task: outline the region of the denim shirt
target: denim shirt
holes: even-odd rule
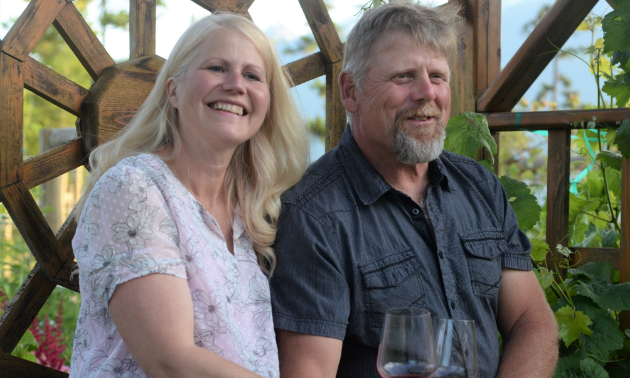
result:
[[[426,212],[429,222],[418,216],[422,211],[413,201],[390,186],[368,162],[347,127],[340,144],[313,164],[299,183],[283,195],[275,247],[278,265],[270,281],[275,328],[296,332],[336,338],[344,341],[337,377],[377,378],[376,361],[385,310],[394,307],[422,307],[439,316],[475,320],[478,348],[479,378],[495,377],[500,357],[497,334],[497,303],[502,268],[531,270],[530,254],[531,244],[518,227],[517,220],[500,183],[494,175],[472,159],[444,151],[438,159],[429,163],[429,182],[426,199]]]

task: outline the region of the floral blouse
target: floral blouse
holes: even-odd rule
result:
[[[141,154],[123,160],[111,168],[99,179],[84,206],[72,245],[79,266],[82,301],[75,334],[70,377],[146,377],[123,342],[110,316],[108,303],[117,285],[153,273],[167,274],[187,280],[194,309],[194,340],[197,345],[213,352],[264,377],[278,378],[278,356],[272,319],[268,281],[259,268],[252,241],[245,231],[242,218],[236,214],[233,224],[234,256],[228,251],[225,240],[217,222],[176,178],[161,158],[148,154]]]

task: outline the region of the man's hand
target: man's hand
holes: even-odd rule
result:
[[[280,374],[282,378],[334,378],[336,375],[341,355],[342,345],[342,341],[338,339],[297,333],[284,330],[276,329],[276,334],[280,363]]]
[[[503,350],[497,378],[515,377],[524,378],[543,378],[552,376],[558,357],[558,331],[555,319],[533,272],[507,269],[502,270],[502,279],[499,294],[497,324],[503,338]]]

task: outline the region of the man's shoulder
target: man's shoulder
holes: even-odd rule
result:
[[[440,156],[442,163],[448,174],[454,175],[453,174],[465,176],[467,179],[475,181],[498,180],[494,174],[481,164],[473,159],[456,153],[444,150]]]
[[[337,201],[340,196],[347,197],[347,193],[342,193],[350,189],[347,176],[341,158],[339,150],[335,148],[322,156],[308,168],[301,180],[294,186],[285,192],[282,197],[282,205],[291,205],[302,208],[317,204],[320,208],[324,209],[330,204]]]

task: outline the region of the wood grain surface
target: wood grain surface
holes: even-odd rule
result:
[[[24,86],[32,92],[70,113],[78,117],[80,116],[80,106],[82,102],[88,94],[88,90],[70,80],[46,66],[29,57],[24,63]]]
[[[44,34],[62,8],[67,4],[65,0],[31,0],[24,11],[8,32],[3,41],[1,50],[21,61],[25,61],[32,50]]]
[[[478,99],[477,111],[510,111],[518,102],[555,55],[556,51],[561,48],[599,0],[557,0],[538,24],[530,35],[486,92]]]
[[[10,355],[9,353],[5,353],[0,359],[0,370],[2,378],[22,378],[26,377],[31,378],[67,378],[69,374],[57,370]]]
[[[7,210],[13,221],[46,277],[51,281],[65,263],[66,256],[45,219],[42,213],[25,184],[21,181],[0,189],[0,199]]]
[[[52,179],[77,168],[86,163],[87,159],[87,155],[83,153],[81,138],[77,138],[50,150],[43,154],[30,158],[24,162],[24,182],[29,189],[37,186]]]
[[[104,69],[115,64],[114,60],[110,56],[104,47],[93,32],[76,7],[70,1],[64,7],[57,16],[53,24],[62,37],[66,42],[92,78],[96,81]]]
[[[56,286],[54,282],[46,278],[43,272],[40,270],[39,265],[36,265],[16,293],[0,318],[0,348],[7,353],[10,353],[17,345],[20,339],[24,334]]]
[[[571,134],[570,130],[550,130],[548,140],[548,162],[547,185],[547,207],[546,230],[546,242],[552,250],[555,250],[556,245],[560,243],[566,247],[568,243],[567,237],[569,229],[569,200],[570,178],[570,138]]]
[[[23,178],[23,169],[22,165],[23,155],[23,63],[13,57],[0,51],[0,188],[10,185],[17,182]]]
[[[340,89],[338,83],[338,77],[342,69],[342,62],[338,62],[326,65],[326,125],[325,148],[328,151],[337,146],[343,134],[347,123],[347,119],[345,109],[341,100]]]
[[[133,59],[144,56],[156,54],[156,0],[130,0],[129,23],[130,49],[130,55],[129,59]]]
[[[335,63],[343,60],[343,48],[338,34],[328,12],[323,0],[299,0],[300,4],[326,63]]]
[[[294,86],[299,85],[324,75],[326,74],[326,65],[323,56],[320,52],[317,52],[288,64],[284,66],[292,81]]]
[[[502,131],[543,130],[561,130],[580,129],[587,125],[587,123],[596,117],[597,122],[613,127],[625,119],[630,118],[630,109],[626,108],[618,109],[600,109],[578,110],[552,111],[530,112],[507,112],[485,113],[490,130],[494,132]],[[578,122],[577,127],[572,123]],[[519,125],[516,124],[519,119]],[[584,126],[580,125],[581,121]]]

